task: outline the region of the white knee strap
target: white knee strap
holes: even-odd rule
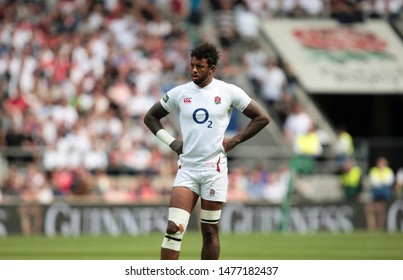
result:
[[[200,216],[201,222],[204,223],[212,224],[216,224],[219,222],[221,215],[221,210],[207,210],[201,209]]]
[[[172,234],[169,234],[167,232],[163,240],[162,247],[168,249],[174,250],[176,251],[180,251],[182,239],[187,227],[190,216],[190,213],[182,209],[178,208],[170,207],[169,209],[168,216],[168,220],[172,221],[173,222],[177,225],[179,229],[176,233]]]

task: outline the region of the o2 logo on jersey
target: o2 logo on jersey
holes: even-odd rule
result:
[[[193,113],[193,120],[198,124],[203,124],[207,122],[208,124],[207,128],[212,128],[212,121],[207,119],[209,119],[209,114],[207,110],[203,108],[197,108]]]

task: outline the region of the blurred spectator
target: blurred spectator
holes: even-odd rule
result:
[[[26,172],[24,178],[24,182],[22,188],[22,192],[21,197],[29,201],[31,200],[35,200],[46,180],[45,177],[39,168],[40,167],[35,164],[29,164],[26,168]]]
[[[350,158],[344,161],[342,165],[342,170],[340,176],[340,183],[344,193],[345,199],[349,202],[357,202],[360,194],[362,190],[362,171],[360,167],[356,164],[357,163]]]
[[[118,182],[113,180],[112,182],[111,180],[111,187],[107,190],[105,192],[103,196],[106,203],[131,203],[135,202],[137,198],[135,192],[130,192],[125,188],[119,185]]]
[[[337,137],[335,149],[339,166],[340,168],[346,160],[354,157],[354,144],[352,136],[349,133],[344,125],[340,124],[337,128],[336,133],[337,133]]]
[[[7,169],[6,175],[2,182],[2,192],[4,196],[17,197],[20,195],[22,187],[24,182],[24,178],[23,174],[19,171],[17,166],[13,164],[11,164]]]
[[[108,87],[107,95],[110,100],[112,104],[118,108],[121,108],[127,105],[132,95],[131,89],[128,84],[126,80],[126,76],[121,75],[117,77],[117,78],[109,88]]]
[[[269,175],[268,173],[262,165],[257,165],[254,169],[250,171],[247,178],[248,178],[247,189],[249,196],[251,200],[258,201],[263,199],[263,193],[269,180]]]
[[[260,19],[271,19],[276,17],[281,16],[281,2],[276,0],[244,0],[245,3],[252,12],[259,16]]]
[[[296,96],[296,89],[298,82],[296,75],[293,70],[293,69],[290,64],[286,63],[283,65],[283,69],[286,76],[287,82],[286,88],[287,86],[287,91],[294,99]]]
[[[246,73],[246,75],[253,88],[255,94],[260,95],[261,90],[260,77],[262,77],[265,72],[265,63],[268,59],[268,55],[266,51],[262,47],[258,41],[256,41],[251,44],[250,48],[246,49],[243,55],[242,63]]]
[[[293,102],[293,109],[291,113],[286,117],[285,122],[283,126],[284,135],[286,140],[289,144],[293,144],[297,136],[301,134],[306,134],[312,126],[312,120],[309,114],[304,111],[303,105],[298,101]]]
[[[165,18],[164,17],[159,9],[153,9],[152,12],[152,20],[148,21],[147,25],[146,26],[146,32],[147,32],[149,36],[153,36],[163,38],[167,38],[171,33],[173,29],[172,23]]]
[[[329,134],[325,129],[321,128],[316,124],[314,124],[314,128],[320,140],[320,142],[323,148],[326,149],[330,147],[332,143],[332,142],[331,138]]]
[[[296,100],[293,96],[293,95],[286,91],[283,95],[281,101],[276,104],[276,108],[278,116],[280,126],[284,126],[285,123],[288,116],[293,113],[294,108],[294,104]]]
[[[322,14],[324,8],[324,4],[322,0],[285,0],[287,1],[283,1],[282,7],[283,11],[288,17],[292,17],[299,18],[311,16],[311,17],[316,16],[318,16]]]
[[[331,0],[330,12],[330,16],[338,21],[343,24],[350,24],[363,21],[363,16],[362,5],[365,0]]]
[[[234,4],[232,0],[218,0],[213,2],[217,2],[213,5],[214,11],[214,21],[218,38],[220,45],[224,51],[229,51],[234,45],[238,38],[238,34],[236,28],[235,21],[235,17]]]
[[[382,230],[385,228],[386,218],[386,203],[392,198],[393,192],[393,187],[395,176],[393,170],[389,167],[387,159],[383,157],[379,157],[376,162],[376,165],[371,168],[369,172],[369,181],[371,189],[372,195],[372,202],[366,205],[367,226],[371,230]]]
[[[76,123],[78,121],[79,117],[77,110],[72,106],[70,105],[68,100],[67,97],[62,96],[58,101],[57,104],[53,105],[50,113],[57,124],[61,126],[62,125],[69,129],[73,128],[73,127]]]
[[[266,62],[266,67],[264,67],[262,71],[260,71],[258,79],[259,79],[261,89],[259,94],[265,103],[270,113],[276,118],[277,122],[280,122],[279,118],[281,103],[283,99],[287,84],[287,78],[285,73],[283,69],[279,66],[277,57],[270,57]]]
[[[390,199],[392,195],[394,179],[394,172],[389,166],[387,159],[383,157],[377,159],[376,165],[370,169],[369,176],[370,182],[372,189],[373,193],[373,197],[375,201],[381,201]]]
[[[55,198],[57,198],[60,194],[55,191],[51,181],[48,175],[49,174],[45,174],[45,179],[44,181],[35,192],[35,201],[36,201],[42,204],[49,204],[53,202]]]
[[[179,77],[183,76],[187,73],[188,61],[188,55],[190,43],[191,39],[188,34],[189,34],[183,26],[175,26],[175,32],[173,36],[175,39],[170,42],[167,46],[164,57],[163,62],[163,67],[165,71],[169,71],[172,74]],[[164,86],[162,84],[161,88]]]
[[[82,166],[78,166],[73,172],[73,181],[70,189],[71,189],[72,194],[77,195],[89,195],[93,193],[94,191],[94,179],[92,175],[87,169]]]
[[[219,64],[221,65],[216,71],[216,77],[218,78],[227,80],[228,83],[232,83],[236,84],[236,77],[244,70],[235,63],[233,63],[233,59],[231,57],[231,53],[227,50],[228,51],[223,51],[221,54],[220,60],[223,61]]]
[[[30,135],[29,127],[25,124],[21,127],[13,123],[7,132],[6,130],[5,141],[6,145],[12,149],[7,153],[6,157],[8,162],[17,164],[21,163],[23,164],[30,163],[34,161],[35,150],[35,146],[33,140],[31,133]]]
[[[43,187],[44,190],[45,188],[47,193],[47,189],[50,189],[52,193],[53,194],[47,194],[49,201],[50,202],[52,198],[55,199],[63,199],[65,194],[66,193],[63,193],[56,183],[56,179],[58,179],[54,176],[53,171],[46,171],[45,174],[45,183]]]
[[[7,100],[6,104],[9,108],[13,115],[22,114],[28,110],[29,106],[27,102],[26,97],[21,87],[17,87],[16,91],[11,91]]]
[[[234,9],[235,27],[238,35],[243,42],[244,47],[246,47],[252,42],[256,40],[259,36],[259,30],[260,20],[259,16],[250,9],[248,5],[242,2],[235,5]]]
[[[136,87],[133,83],[131,86],[131,95],[126,104],[125,105],[128,115],[133,118],[137,118],[139,121],[143,117],[149,107],[150,108],[162,95],[162,93],[158,86],[154,85],[150,85],[150,90],[152,91],[143,93],[136,90]]]
[[[364,14],[366,18],[373,18],[377,19],[382,18],[392,21],[397,19],[401,17],[401,14],[403,6],[403,0],[369,0],[363,2],[362,7]]]
[[[110,190],[112,189],[113,181],[111,177],[107,174],[105,169],[98,169],[94,171],[95,178],[94,176],[94,193],[103,196]]]
[[[300,2],[300,4],[302,8],[308,16],[312,17],[316,17],[323,16],[325,12],[326,5],[326,1],[320,0],[296,0],[296,2]]]
[[[82,163],[86,170],[93,171],[100,169],[106,169],[108,165],[108,157],[106,149],[106,144],[102,141],[100,141],[94,140],[94,147],[83,155],[83,158]]]
[[[237,185],[230,183],[229,183],[228,187],[227,196],[227,200],[229,203],[238,202],[247,202],[251,200],[247,191],[238,187]]]
[[[247,190],[247,184],[248,184],[246,171],[244,166],[240,166],[242,167],[237,167],[230,170],[229,175],[229,180],[227,198],[228,202],[244,202],[249,201],[250,197]]]
[[[285,198],[289,187],[290,179],[290,173],[289,169],[287,165],[281,164],[276,171],[271,173],[269,177],[269,181],[265,188],[263,192],[264,199],[271,203],[277,204],[281,204]]]
[[[145,202],[157,202],[161,199],[160,195],[157,190],[153,187],[151,183],[148,175],[144,173],[141,173],[138,177],[138,185],[136,189],[136,195],[140,201]]]
[[[204,18],[203,13],[203,7],[204,1],[200,0],[190,0],[190,12],[188,18],[189,23],[193,25],[200,25],[202,22]]]
[[[51,172],[52,176],[52,181],[55,187],[55,191],[60,194],[64,196],[72,194],[72,193],[71,189],[74,182],[74,174],[72,170],[64,169],[56,169]]]
[[[294,138],[293,149],[293,158],[291,159],[290,166],[295,172],[302,174],[311,174],[314,170],[318,156],[322,153],[323,149],[321,141],[314,125],[312,123],[307,132],[299,134]]]

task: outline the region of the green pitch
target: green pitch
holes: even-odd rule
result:
[[[403,260],[403,234],[373,233],[361,232],[357,233],[320,233],[303,235],[294,233],[281,234],[277,233],[259,234],[221,234],[221,259],[226,260],[242,259],[247,260],[293,260],[297,259],[304,260],[320,259],[327,260],[363,260],[384,259],[389,260],[396,259]],[[159,252],[163,234],[154,233],[150,235],[136,236],[120,236],[116,237],[108,236],[56,237],[51,238],[39,236],[30,237],[12,236],[0,239],[0,259],[11,260],[27,259],[32,260],[42,259],[51,260],[67,259],[97,260],[107,259],[116,260],[154,260],[159,258]],[[199,260],[201,242],[200,232],[187,232],[183,241],[181,259],[186,260]]]

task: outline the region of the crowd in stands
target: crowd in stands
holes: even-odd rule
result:
[[[240,72],[246,73],[256,94],[260,96],[280,124],[284,124],[284,135],[289,144],[294,144],[299,131],[310,132],[316,126],[297,101],[293,90],[296,80],[291,69],[263,50],[257,41],[259,23],[264,19],[280,17],[332,17],[344,22],[351,22],[345,15],[358,14],[361,20],[366,17],[378,17],[395,18],[402,9],[403,1],[295,0],[246,0],[242,1],[222,0],[200,1],[171,0],[149,1],[100,0],[92,1],[75,0],[15,1],[0,0],[0,149],[5,160],[0,177],[1,199],[16,197],[48,203],[57,197],[62,199],[73,195],[101,197],[110,202],[158,201],[167,195],[176,167],[176,156],[145,129],[142,118],[147,109],[171,87],[188,80],[188,61],[190,51],[195,44],[206,39],[219,42],[222,52],[218,77],[229,78]],[[281,165],[277,170],[266,170],[262,167],[248,170],[241,167],[230,171],[229,200],[265,200],[279,203],[287,190],[289,167]],[[216,37],[203,33],[202,23],[210,12],[214,22]],[[164,124],[172,135],[177,135],[175,121]],[[235,45],[246,51],[241,55],[234,53]]]
[[[8,165],[2,181],[2,192],[4,196],[17,195],[24,197],[38,197],[45,201],[56,195],[89,195],[95,192],[107,192],[107,188],[117,190],[112,182],[108,187],[103,174],[159,175],[170,176],[176,161],[165,147],[158,147],[159,143],[146,130],[142,121],[143,114],[156,100],[160,99],[164,91],[186,76],[189,51],[195,42],[189,36],[191,30],[196,28],[182,19],[189,16],[173,3],[169,7],[159,6],[151,1],[92,1],[64,0],[60,1],[5,1],[1,2],[0,55],[1,99],[1,120],[0,143]],[[144,179],[137,184],[133,179],[133,195],[143,196]],[[173,78],[164,84],[162,77],[164,72],[169,72]],[[175,130],[168,123],[168,129]]]

